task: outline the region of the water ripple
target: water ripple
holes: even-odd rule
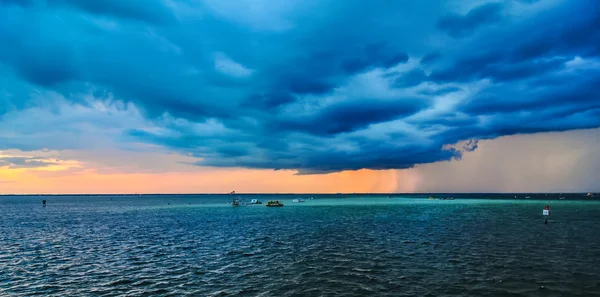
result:
[[[543,225],[538,215],[538,204],[462,203],[458,200],[449,202],[378,203],[308,202],[301,206],[276,209],[261,207],[232,208],[225,206],[193,204],[189,201],[171,202],[171,206],[134,198],[100,202],[88,197],[72,197],[43,209],[36,203],[0,203],[0,295],[35,296],[99,295],[104,296],[447,296],[600,296],[600,232],[596,226],[600,221],[600,204],[562,204],[553,224]],[[509,207],[509,216],[501,210]]]

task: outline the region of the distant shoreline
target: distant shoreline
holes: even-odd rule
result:
[[[68,196],[155,196],[230,196],[234,195],[255,196],[265,196],[269,195],[274,196],[296,196],[300,195],[304,196],[308,195],[329,196],[387,196],[394,197],[417,196],[429,197],[430,196],[443,196],[464,197],[464,198],[480,196],[493,197],[504,197],[513,198],[517,195],[519,199],[527,197],[536,198],[550,196],[569,196],[596,197],[600,197],[600,192],[590,192],[593,196],[587,196],[589,192],[545,192],[529,193],[525,192],[505,193],[455,193],[441,192],[439,193],[237,193],[233,194],[227,193],[156,193],[132,194],[44,194],[0,194],[0,197],[7,196]]]

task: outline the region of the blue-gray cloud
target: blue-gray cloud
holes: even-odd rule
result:
[[[0,167],[19,168],[33,168],[44,167],[57,164],[60,162],[57,160],[48,160],[44,158],[30,157],[5,157],[0,159]]]
[[[366,168],[376,169],[407,168],[418,164],[460,158],[462,152],[477,149],[477,140],[506,135],[600,127],[600,118],[600,22],[600,5],[595,1],[510,1],[479,4],[463,11],[444,1],[400,1],[368,3],[364,1],[251,1],[233,5],[216,1],[119,1],[39,0],[21,1],[0,1],[0,45],[0,78],[0,149],[77,148],[76,141],[64,141],[83,131],[95,118],[66,117],[76,129],[69,130],[69,125],[39,127],[35,132],[5,122],[11,113],[47,107],[38,100],[46,91],[61,94],[66,102],[94,108],[88,96],[101,100],[117,100],[135,105],[141,112],[147,123],[123,127],[115,141],[150,143],[201,158],[197,165],[282,169],[294,169],[304,174]],[[52,135],[63,133],[60,143],[44,138],[44,143],[30,141],[32,136],[45,134]],[[460,141],[468,141],[460,150],[446,146]]]

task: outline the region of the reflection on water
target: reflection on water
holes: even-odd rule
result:
[[[304,203],[291,203],[292,197],[264,197],[260,200],[279,199],[286,205],[282,208],[268,208],[261,205],[234,208],[227,205],[229,197],[202,196],[192,197],[163,196],[154,197],[0,197],[0,295],[79,295],[119,296],[124,295],[261,296],[600,296],[600,203],[592,201],[551,201],[552,215],[549,225],[544,225],[541,212],[546,201],[504,200],[459,200],[446,201],[419,199],[355,198],[344,199],[317,197]],[[41,199],[47,199],[48,207],[42,208]]]

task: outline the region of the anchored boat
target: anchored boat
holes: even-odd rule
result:
[[[246,202],[243,201],[238,197],[234,198],[233,197],[231,205],[234,206],[246,206]]]
[[[285,206],[282,203],[277,200],[273,201],[268,201],[266,205],[268,207],[280,207]]]

